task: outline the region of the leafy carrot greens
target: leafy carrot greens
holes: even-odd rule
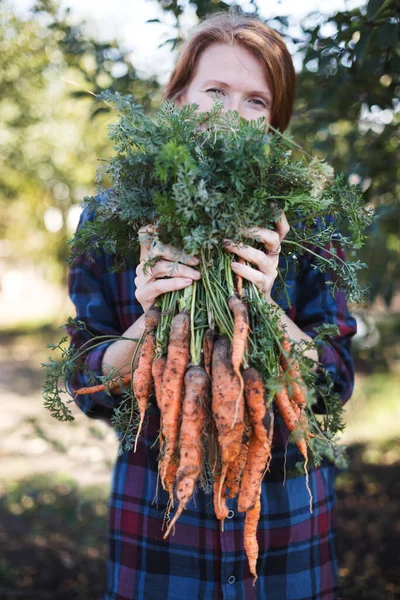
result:
[[[88,253],[99,248],[116,255],[120,267],[135,263],[138,258],[139,245],[136,233],[139,228],[150,223],[156,224],[158,240],[197,255],[201,250],[220,247],[223,239],[227,237],[236,242],[254,243],[245,238],[242,229],[255,226],[273,227],[282,209],[292,227],[283,243],[282,252],[284,256],[314,251],[318,269],[335,273],[333,288],[345,291],[350,301],[361,301],[362,294],[357,279],[357,271],[364,266],[358,260],[345,262],[337,255],[336,244],[350,255],[365,242],[365,229],[373,220],[371,209],[364,205],[360,188],[345,182],[343,174],[334,178],[331,166],[299,151],[297,144],[288,136],[267,128],[262,118],[255,121],[246,121],[233,111],[222,114],[223,104],[217,100],[209,113],[196,113],[197,105],[193,104],[179,108],[171,101],[165,101],[153,118],[145,115],[141,106],[134,103],[131,97],[105,92],[100,97],[115,106],[121,120],[110,126],[110,138],[114,143],[116,153],[103,169],[113,183],[104,202],[95,197],[86,197],[82,205],[95,215],[95,219],[82,226],[71,241],[73,249],[71,262],[76,254]],[[348,228],[348,236],[339,232],[343,223]],[[301,156],[297,159],[293,158],[294,151]],[[322,255],[316,249],[324,249]]]

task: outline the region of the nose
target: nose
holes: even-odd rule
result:
[[[231,95],[225,100],[224,105],[224,112],[228,110],[235,111],[237,111],[242,118],[243,116],[241,113],[241,102],[240,97],[239,97],[235,95]]]

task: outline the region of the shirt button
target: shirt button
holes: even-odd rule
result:
[[[233,510],[229,510],[228,515],[227,513],[227,518],[230,519],[232,519],[233,518],[235,514]]]
[[[228,581],[228,584],[232,584],[235,583],[235,576],[231,575],[231,577],[230,575],[227,581]]]

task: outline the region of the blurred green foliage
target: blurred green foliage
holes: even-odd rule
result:
[[[400,275],[400,183],[400,146],[399,142],[400,106],[400,47],[399,43],[400,21],[400,2],[393,0],[369,0],[367,5],[349,11],[339,12],[326,19],[314,14],[303,27],[306,42],[299,44],[304,66],[299,78],[299,90],[292,132],[307,148],[328,159],[336,170],[345,172],[356,183],[361,184],[367,202],[374,206],[380,217],[370,231],[370,240],[362,252],[362,258],[370,267],[364,276],[371,285],[370,299],[374,300],[379,293],[390,306]]]
[[[15,600],[22,597],[44,600],[56,599],[95,600],[104,592],[106,581],[107,490],[105,486],[85,488],[83,494],[73,479],[63,475],[41,475],[35,474],[16,481],[7,481],[0,493],[0,515],[7,526],[0,541],[1,552],[0,567],[0,592],[2,600]]]
[[[96,167],[112,153],[112,147],[107,135],[107,124],[117,119],[92,95],[108,89],[131,94],[150,113],[162,100],[162,91],[156,77],[140,78],[129,55],[117,41],[101,42],[87,35],[82,23],[72,23],[68,10],[61,11],[56,1],[38,0],[31,14],[23,18],[15,16],[9,4],[0,1],[0,84],[2,88],[0,103],[0,154],[3,163],[0,172],[0,207],[3,217],[0,234],[4,256],[12,253],[15,261],[27,252],[46,272],[49,278],[61,280],[66,274],[67,241],[76,223],[72,208],[93,191]],[[363,279],[371,285],[370,300],[379,295],[390,305],[400,277],[399,127],[400,115],[400,52],[399,35],[400,21],[399,0],[371,0],[365,5],[328,16],[314,11],[298,26],[290,15],[278,15],[265,22],[279,31],[302,62],[295,110],[290,131],[306,150],[328,160],[338,172],[343,171],[352,181],[361,183],[366,202],[376,207],[380,217],[371,229],[369,242],[362,252],[361,259],[370,265]],[[178,51],[186,32],[182,24],[183,4],[178,0],[151,0],[175,19],[175,36],[163,42],[172,51]],[[220,0],[191,0],[198,18],[234,5]],[[248,13],[259,17],[259,1],[251,0]],[[150,21],[146,26],[151,36],[153,27]]]
[[[107,133],[107,125],[115,117],[96,103],[92,95],[111,86],[121,91],[133,93],[147,109],[161,100],[156,94],[160,86],[155,78],[140,79],[128,58],[128,53],[119,49],[117,42],[101,43],[84,35],[82,25],[70,25],[69,15],[48,2],[38,2],[32,15],[22,18],[15,15],[9,5],[0,2],[0,84],[2,91],[0,102],[0,198],[2,255],[16,263],[26,256],[42,269],[48,278],[55,281],[65,280],[66,272],[67,242],[76,227],[76,214],[73,209],[80,203],[84,195],[92,193],[95,173],[100,161],[108,158],[112,149]]]

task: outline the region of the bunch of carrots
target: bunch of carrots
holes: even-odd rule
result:
[[[160,410],[159,455],[159,475],[162,486],[169,494],[172,509],[176,498],[178,505],[165,533],[166,539],[192,497],[207,460],[213,471],[213,502],[216,517],[221,521],[222,531],[228,512],[226,499],[238,497],[238,511],[245,512],[244,545],[254,582],[257,578],[256,565],[258,554],[256,534],[260,514],[261,483],[270,466],[274,421],[273,402],[290,433],[295,432],[295,442],[305,461],[306,473],[308,459],[307,440],[312,436],[305,411],[307,392],[301,376],[299,366],[292,358],[290,341],[283,332],[279,333],[280,346],[276,352],[282,384],[271,402],[262,375],[251,363],[251,320],[241,277],[237,276],[235,289],[229,267],[229,256],[225,253],[224,261],[227,287],[225,306],[231,317],[232,328],[220,310],[221,302],[215,296],[217,288],[211,286],[208,260],[203,263],[204,284],[195,282],[177,299],[176,292],[163,296],[161,306],[153,306],[145,315],[145,330],[133,359],[131,374],[111,380],[108,384],[76,390],[76,395],[91,394],[107,389],[130,386],[138,414],[135,449],[152,393]],[[213,301],[214,312],[210,327],[210,296]],[[180,307],[175,315],[170,307]]]

